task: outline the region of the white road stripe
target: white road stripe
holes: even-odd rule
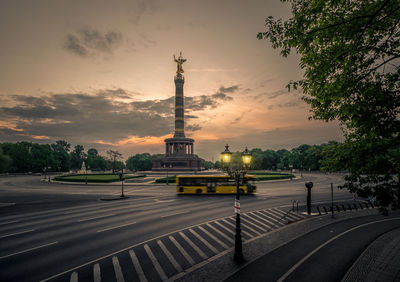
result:
[[[101,282],[101,274],[100,267],[98,263],[97,263],[95,264],[94,264],[93,268],[93,272],[94,282]]]
[[[260,216],[260,213],[254,212],[251,213],[253,217],[255,217],[259,218],[259,219],[264,221],[272,225],[270,228],[272,229],[273,227],[277,228],[281,227],[275,223],[277,222],[273,222],[265,218],[262,214]]]
[[[171,263],[178,272],[182,272],[183,269],[182,268],[178,262],[177,262],[173,256],[168,250],[164,244],[163,244],[161,240],[157,240],[157,243],[163,251],[168,258]]]
[[[268,218],[272,221],[276,223],[274,224],[280,225],[280,227],[284,225],[285,225],[285,224],[279,221],[269,213],[266,211],[259,211],[262,215]]]
[[[20,254],[34,250],[44,247],[56,244],[59,242],[57,241],[47,244],[36,247],[35,247],[28,249],[18,252],[3,256],[0,257],[0,259],[2,259],[16,255]]]
[[[224,243],[208,231],[202,227],[200,226],[199,225],[199,229],[203,231],[204,233],[215,241],[225,249],[226,249],[230,248]]]
[[[281,282],[283,281],[294,271],[303,263],[308,259],[314,254],[327,245],[335,240],[348,233],[355,230],[360,228],[366,226],[376,223],[387,221],[398,220],[400,220],[400,217],[395,217],[397,218],[386,219],[374,221],[362,224],[349,229],[337,235],[326,241],[313,250],[305,256],[292,267],[282,276],[276,281]]]
[[[195,264],[195,262],[192,258],[179,243],[180,242],[177,242],[173,236],[169,236],[169,238],[171,241],[177,248],[190,264],[193,265]]]
[[[113,216],[116,214],[109,214],[107,215],[106,215],[95,217],[83,219],[80,219],[76,222],[81,222],[88,221],[101,218]]]
[[[0,223],[0,227],[2,225],[7,225],[8,224],[20,222],[20,220],[14,220],[12,221],[8,221]]]
[[[137,257],[134,251],[133,250],[129,250],[129,253],[134,266],[137,273],[141,282],[146,282],[148,281],[145,275]]]
[[[216,253],[218,253],[218,250],[208,242],[196,232],[192,229],[189,229],[190,232],[196,237],[205,245],[213,252]]]
[[[100,230],[96,231],[98,232],[102,232],[110,230],[119,228],[127,226],[136,224],[136,222],[132,222],[130,223],[129,223],[117,226],[107,228]]]
[[[263,231],[267,231],[266,230],[247,220],[246,222],[246,220],[242,220],[241,223],[241,225],[245,227],[251,231],[257,234],[258,235],[260,235],[263,234],[250,226],[254,226],[259,229]],[[246,218],[245,216],[244,219]],[[252,237],[254,237],[253,235]]]
[[[243,234],[249,237],[250,238],[254,237],[255,236],[242,229],[241,232]],[[234,230],[236,229],[236,225],[225,219],[222,219],[223,222],[225,222],[234,228]],[[235,231],[233,231],[234,236],[235,235]]]
[[[269,211],[270,212],[271,216],[275,216],[276,217],[278,221],[282,222],[284,214],[278,213],[278,212],[271,209],[267,211]]]
[[[70,282],[78,282],[78,273],[77,272],[73,272],[70,277]]]
[[[235,234],[231,229],[229,229],[222,224],[217,221],[213,222],[228,232],[232,235],[236,235]]]
[[[262,228],[263,231],[269,231],[271,228],[271,226],[270,226],[264,222],[261,221],[255,218],[255,216],[253,214],[249,215],[251,214],[246,214],[246,217],[249,218],[258,224],[259,225],[255,225],[259,228]]]
[[[182,232],[179,232],[179,233],[184,240],[204,259],[207,259],[208,258],[204,252],[194,243]]]
[[[112,258],[112,262],[114,267],[115,274],[117,281],[118,282],[123,282],[125,281],[123,275],[117,256],[113,256]]]
[[[144,246],[144,248],[147,254],[151,260],[156,270],[160,277],[163,281],[168,279],[168,278],[158,261],[156,257],[154,255],[150,248],[146,243]]]
[[[190,211],[182,211],[184,212],[179,212],[171,214],[161,216],[161,218],[163,218],[177,215],[187,213]]]
[[[32,230],[27,230],[23,231],[10,234],[8,234],[0,236],[0,239],[13,236],[16,235],[27,233],[35,231],[35,229],[30,229]]]
[[[212,229],[227,240],[230,241],[232,241],[232,238],[229,237],[224,233],[219,230],[210,224],[208,222],[206,225],[210,228]]]

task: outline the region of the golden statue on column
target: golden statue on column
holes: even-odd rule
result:
[[[184,71],[182,67],[182,65],[185,61],[186,63],[186,58],[185,60],[182,56],[182,52],[180,52],[180,55],[177,59],[173,54],[174,60],[177,64],[177,73],[179,73],[177,74],[184,73]]]

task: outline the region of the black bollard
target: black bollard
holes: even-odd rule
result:
[[[306,184],[305,182],[306,189],[307,187],[307,212],[309,216],[311,213],[311,188],[313,187],[313,183],[311,182],[307,182]]]

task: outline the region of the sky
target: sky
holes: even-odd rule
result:
[[[299,66],[299,58],[295,53],[287,58],[281,57],[268,41],[256,39],[257,33],[265,30],[264,23],[267,16],[284,19],[290,17],[290,6],[275,0],[139,0],[119,1],[89,0],[1,0],[0,6],[0,142],[31,141],[41,143],[52,143],[58,140],[66,140],[74,146],[78,144],[84,145],[85,149],[96,148],[103,153],[108,149],[119,150],[125,158],[138,153],[165,153],[164,139],[172,137],[174,129],[174,105],[176,64],[172,58],[181,52],[186,60],[184,64],[185,136],[195,139],[195,153],[207,160],[217,160],[227,142],[232,151],[243,151],[245,147],[267,149],[290,149],[303,144],[319,144],[334,140],[343,141],[343,135],[337,123],[309,120],[310,108],[302,99],[302,91],[288,92],[285,86],[292,80],[302,79],[302,71]]]

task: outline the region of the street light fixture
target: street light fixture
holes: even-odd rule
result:
[[[221,158],[223,166],[223,170],[227,172],[229,176],[235,179],[236,189],[236,196],[234,204],[234,209],[236,214],[235,243],[234,260],[238,262],[243,262],[242,242],[241,235],[240,212],[240,197],[241,191],[239,187],[240,182],[244,183],[244,177],[247,172],[247,170],[250,166],[252,156],[246,147],[245,151],[242,154],[242,161],[243,165],[240,167],[233,167],[231,164],[232,154],[229,150],[229,146],[228,143],[225,147],[225,151],[221,152]]]

